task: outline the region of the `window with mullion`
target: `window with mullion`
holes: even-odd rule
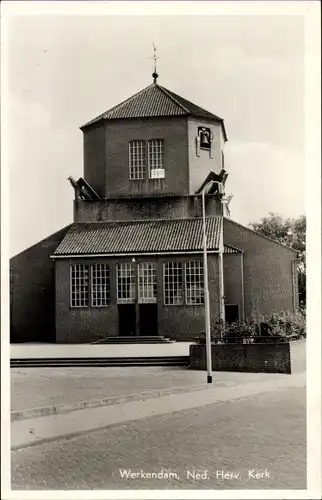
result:
[[[89,306],[89,266],[82,264],[76,264],[70,266],[70,305],[72,308],[87,307]]]
[[[92,307],[102,307],[110,305],[110,271],[109,267],[105,264],[96,264],[91,266],[91,287]]]
[[[152,139],[148,141],[148,162],[150,177],[151,175],[151,171],[154,170],[160,169],[164,169],[164,140],[162,139]]]
[[[155,303],[157,300],[157,290],[156,269],[156,265],[153,263],[138,263],[138,298],[140,303]]]
[[[163,264],[164,274],[164,305],[183,305],[183,266],[181,262],[168,262]]]
[[[145,175],[146,167],[145,169],[146,163],[145,144],[145,140],[134,140],[129,142],[129,172],[131,180],[135,180],[144,179]]]
[[[117,303],[122,304],[131,303],[135,302],[136,293],[135,270],[133,263],[121,263],[116,265],[117,295]]]
[[[185,263],[186,298],[187,305],[193,305],[204,304],[204,278],[203,261],[190,261]]]

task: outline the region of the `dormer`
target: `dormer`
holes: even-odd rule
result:
[[[227,139],[223,120],[159,85],[155,79],[154,83],[123,102],[95,118],[81,127],[84,135],[84,177],[101,198],[109,199],[113,198],[136,197],[183,196],[193,195],[210,171],[219,173],[222,168],[223,149],[224,143]]]

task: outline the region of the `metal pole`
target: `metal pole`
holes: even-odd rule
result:
[[[225,325],[225,321],[224,288],[224,284],[223,261],[223,255],[224,251],[223,238],[223,216],[222,219],[222,225],[220,238],[219,257],[219,285],[220,307],[220,319],[222,324],[221,325],[221,339],[223,336]]]
[[[205,206],[205,188],[207,187],[206,185],[202,191],[202,204],[203,226],[203,246],[204,268],[204,293],[205,315],[205,322],[206,344],[206,354],[207,376],[207,383],[212,383],[212,370],[211,347],[210,322],[209,298],[208,281],[208,274],[207,251],[207,242],[206,229]]]

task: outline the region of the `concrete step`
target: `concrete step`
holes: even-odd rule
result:
[[[164,356],[162,357],[135,357],[129,358],[125,357],[121,358],[35,358],[13,359],[10,360],[10,368],[43,367],[95,367],[109,367],[132,366],[189,366],[189,356]]]
[[[123,337],[107,337],[103,339],[95,341],[90,344],[147,344],[168,343],[172,343],[176,341],[170,339],[163,336],[125,336]]]

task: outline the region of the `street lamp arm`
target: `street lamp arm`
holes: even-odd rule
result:
[[[210,187],[215,184],[219,185],[221,187],[223,194],[225,189],[223,183],[219,181],[213,180],[211,180],[204,186],[201,192],[204,195],[207,188]]]

